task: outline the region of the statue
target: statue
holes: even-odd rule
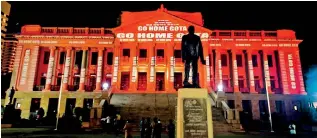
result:
[[[9,95],[9,104],[12,104],[12,101],[14,97],[15,91],[14,87],[12,85],[11,91]]]
[[[195,33],[195,29],[194,26],[189,26],[188,29],[188,34],[183,36],[182,39],[182,49],[181,47],[182,55],[182,62],[185,63],[185,78],[183,84],[184,84],[184,88],[200,88],[200,86],[198,82],[198,60],[200,57],[200,60],[205,66],[206,62],[203,55],[203,49],[200,37],[194,34]],[[193,84],[190,84],[188,81],[189,78],[190,64],[192,64],[192,80]]]

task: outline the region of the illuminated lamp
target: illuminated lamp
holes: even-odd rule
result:
[[[106,82],[107,83],[103,83],[102,86],[103,90],[107,90],[109,88],[109,84]]]

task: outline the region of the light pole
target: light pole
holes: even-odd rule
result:
[[[60,89],[59,92],[59,96],[58,105],[56,119],[56,124],[55,129],[56,131],[58,127],[58,123],[60,111],[60,107],[61,103],[59,102],[61,102],[62,92],[62,88],[63,84],[62,86],[63,82],[62,84],[63,80],[62,82],[64,74],[62,74],[61,81]]]
[[[267,104],[268,104],[269,118],[270,124],[271,132],[275,132],[273,130],[272,123],[272,119],[270,106],[269,93],[268,95],[267,84],[265,89],[266,91]]]
[[[60,86],[59,95],[58,105],[56,119],[56,125],[55,130],[57,130],[58,126],[58,122],[60,111],[61,102],[62,94],[62,89],[64,77],[64,74],[62,74],[61,78],[61,82]],[[66,61],[66,56],[64,56],[64,64]],[[64,65],[64,69],[65,71],[65,67]]]
[[[267,81],[269,78],[269,77],[266,71],[268,70],[268,66],[267,61],[264,61],[264,67],[265,71],[264,69],[265,77],[264,76],[265,80],[265,89],[267,101],[268,107],[269,116],[270,126],[271,132],[275,132],[273,130],[272,123],[272,119],[270,105],[269,95],[268,90]]]

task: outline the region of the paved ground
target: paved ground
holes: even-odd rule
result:
[[[114,135],[112,135],[101,133],[88,132],[88,134],[59,134],[47,128],[2,128],[1,131],[1,137],[6,138],[116,138]],[[262,133],[252,133],[247,135],[245,134],[236,134],[218,135],[214,137],[216,138],[287,138],[287,136],[278,136],[274,134]],[[297,138],[317,138],[317,135],[307,134],[302,134]],[[138,138],[140,137],[138,133],[133,134],[133,138]],[[167,135],[163,134],[161,138],[168,138]],[[119,135],[117,138],[121,138],[125,137],[123,135]]]

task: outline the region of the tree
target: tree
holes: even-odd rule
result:
[[[317,95],[317,84],[316,86],[317,82],[317,65],[314,65],[310,67],[308,71],[305,75],[306,79],[305,81],[306,85],[306,91],[310,93],[316,93]]]

